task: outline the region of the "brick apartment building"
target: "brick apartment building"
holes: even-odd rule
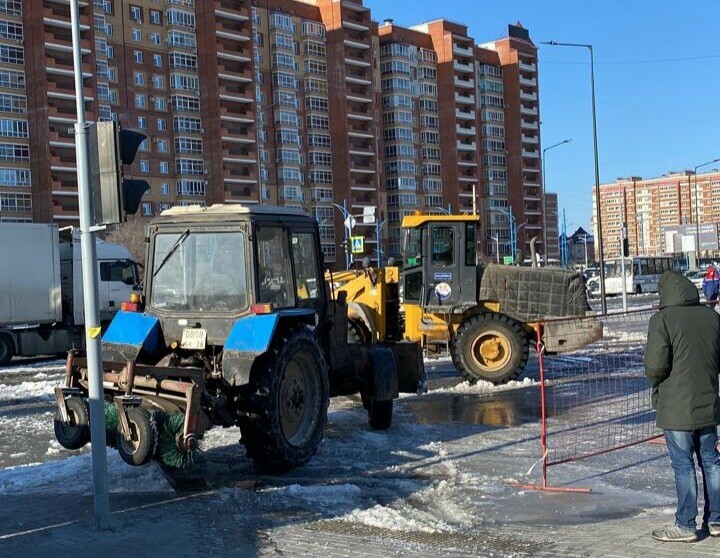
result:
[[[526,29],[512,24],[505,38],[478,46],[465,25],[441,20],[403,29],[388,21],[379,25],[359,0],[95,0],[81,3],[81,31],[87,120],[118,120],[123,127],[143,131],[148,137],[128,174],[148,180],[152,188],[143,201],[141,213],[148,218],[171,206],[228,202],[281,204],[301,208],[319,219],[326,262],[342,261],[343,217],[336,204],[358,215],[375,206],[377,216],[385,222],[385,255],[399,254],[401,217],[416,210],[472,212],[474,190],[484,229],[482,248],[492,258],[498,236],[501,255],[510,254],[509,209],[520,226],[518,248],[527,254],[529,238],[537,235],[539,251],[544,254],[536,49]],[[65,0],[0,0],[0,221],[77,223],[78,207],[73,127],[75,111],[69,1]],[[369,254],[376,252],[375,226],[359,220],[353,233],[365,235]]]
[[[547,254],[549,259],[560,260],[560,236],[559,223],[560,217],[558,199],[558,194],[554,192],[545,192],[545,213],[547,242],[548,244]]]
[[[660,255],[674,251],[666,245],[665,234],[670,227],[700,223],[702,229],[703,225],[716,225],[720,223],[720,170],[695,175],[692,171],[670,173],[661,177],[644,180],[640,177],[621,178],[614,183],[600,185],[600,196],[604,257],[617,257],[620,253],[621,226],[624,220],[627,224],[630,253],[634,255]],[[596,211],[596,198],[593,190],[593,210],[592,225],[595,238],[597,238]]]

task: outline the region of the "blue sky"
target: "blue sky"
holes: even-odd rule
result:
[[[471,35],[480,43],[505,36],[508,23],[522,22],[539,48],[540,103],[543,147],[570,138],[572,143],[548,151],[546,161],[546,189],[558,191],[560,208],[566,208],[568,227],[590,226],[591,190],[594,183],[589,57],[585,49],[564,48],[541,45],[544,40],[593,44],[595,52],[600,174],[601,183],[632,175],[650,177],[695,166],[720,157],[719,125],[720,121],[720,42],[718,36],[720,0],[696,0],[692,2],[677,0],[501,0],[493,2],[477,0],[364,0],[378,22],[391,17],[396,24],[406,26],[442,17],[467,24]]]

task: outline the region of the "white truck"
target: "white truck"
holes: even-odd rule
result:
[[[30,356],[60,354],[72,349],[84,349],[84,321],[80,239],[79,231],[71,228],[61,229],[52,224],[14,224],[2,223],[0,227],[0,365],[6,364],[15,356]],[[138,269],[129,252],[124,246],[109,243],[97,239],[97,255],[99,270],[99,305],[102,324],[108,323],[123,301],[127,301],[134,290],[138,289]]]

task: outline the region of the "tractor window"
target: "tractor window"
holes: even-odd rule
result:
[[[403,255],[405,268],[414,267],[420,264],[422,253],[422,233],[421,229],[418,228],[414,229],[407,229],[403,230]]]
[[[259,303],[272,303],[278,307],[290,307],[295,305],[295,297],[289,249],[285,230],[279,227],[258,227],[257,232]]]
[[[436,266],[451,266],[454,262],[454,232],[452,227],[433,227],[431,244],[432,248],[432,264]]]
[[[317,252],[315,239],[315,235],[311,233],[299,233],[293,232],[291,235],[292,253],[296,279],[296,289],[297,297],[302,300],[318,298],[319,294],[318,288],[319,282],[319,276],[317,260]]]
[[[477,251],[477,228],[475,223],[466,223],[465,248],[465,266],[475,266],[477,261],[476,255]]]

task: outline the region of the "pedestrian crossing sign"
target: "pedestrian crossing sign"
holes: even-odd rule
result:
[[[351,254],[364,254],[364,236],[352,236],[351,239]]]

